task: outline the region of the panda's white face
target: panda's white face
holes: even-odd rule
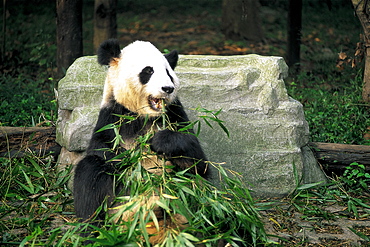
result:
[[[111,91],[113,91],[113,96],[116,101],[124,106],[131,111],[143,115],[147,114],[153,116],[159,115],[164,109],[166,104],[169,104],[175,100],[179,84],[179,80],[170,66],[167,60],[160,51],[149,42],[137,41],[124,48],[121,52],[120,57],[111,63],[104,91],[105,98],[111,96]]]

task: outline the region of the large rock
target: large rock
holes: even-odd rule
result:
[[[285,88],[284,81],[288,69],[283,59],[278,57],[266,57],[255,55],[243,56],[181,56],[176,72],[180,79],[181,87],[179,96],[191,119],[196,120],[198,115],[204,115],[194,109],[203,108],[210,110],[223,110],[218,116],[223,121],[230,134],[230,138],[214,122],[214,128],[208,127],[205,123],[201,124],[201,133],[199,137],[209,160],[218,163],[225,163],[224,166],[241,174],[244,180],[258,196],[280,196],[285,195],[295,189],[298,181],[305,183],[311,183],[325,180],[325,176],[319,168],[313,155],[307,146],[309,135],[308,127],[301,104],[288,96]],[[69,152],[73,154],[64,154],[59,162],[63,164],[71,161],[71,157],[78,157],[74,163],[82,156],[90,138],[96,121],[102,94],[106,69],[98,65],[95,57],[84,57],[77,60],[68,70],[66,75],[59,83],[58,91],[59,111],[57,134],[57,141],[65,148],[63,152]],[[217,182],[218,176],[214,171],[211,179]]]

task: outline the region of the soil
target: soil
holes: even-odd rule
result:
[[[167,49],[170,50],[174,49],[178,50],[180,54],[195,55],[201,54],[210,55],[233,55],[252,54],[285,56],[286,40],[273,37],[268,35],[262,40],[258,42],[243,40],[238,41],[226,40],[220,29],[221,17],[221,8],[200,10],[193,12],[178,12],[169,16],[167,7],[161,6],[154,14],[150,12],[140,14],[129,11],[118,15],[118,21],[122,18],[128,19],[125,23],[121,23],[122,27],[118,27],[118,38],[122,46],[124,46],[136,40],[146,40],[151,42],[162,51]],[[266,16],[272,13],[264,9],[262,15]],[[271,20],[265,17],[266,22],[274,22],[276,19]]]
[[[360,219],[356,219],[344,209],[346,208],[337,204],[337,203],[320,208],[320,214],[309,216],[298,211],[287,204],[272,209],[263,211],[262,210],[261,214],[265,227],[266,232],[272,237],[269,238],[284,246],[330,246],[335,247],[358,246],[370,246],[369,242],[357,235],[359,232],[370,239],[370,218],[366,216]]]

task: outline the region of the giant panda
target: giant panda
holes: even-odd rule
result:
[[[135,148],[137,138],[152,130],[153,134],[149,141],[151,153],[171,163],[174,170],[182,170],[189,169],[190,173],[199,174],[206,178],[208,173],[206,157],[196,136],[191,133],[178,132],[175,126],[181,126],[189,120],[177,95],[179,87],[179,80],[174,71],[178,60],[178,54],[176,50],[164,55],[151,43],[143,41],[135,41],[121,50],[117,40],[108,40],[103,42],[98,50],[98,62],[102,65],[109,65],[105,83],[99,116],[85,157],[77,164],[74,176],[74,205],[76,216],[83,221],[88,221],[95,217],[95,211],[106,201],[112,205],[115,196],[120,188],[115,188],[114,175],[118,172],[115,166],[114,156],[128,149]],[[109,151],[113,148],[113,140],[116,136],[113,129],[100,130],[105,126],[119,122],[124,121],[120,126],[119,133],[122,137],[123,143],[120,147],[118,153]],[[153,125],[162,114],[166,114],[168,121],[175,124],[173,128],[169,129],[153,128]],[[105,214],[100,212],[95,219],[104,220]],[[119,116],[135,116],[134,120],[122,118]]]

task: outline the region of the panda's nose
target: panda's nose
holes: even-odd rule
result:
[[[166,87],[162,87],[162,89],[165,93],[170,94],[174,91],[174,87],[168,86],[164,86]]]

